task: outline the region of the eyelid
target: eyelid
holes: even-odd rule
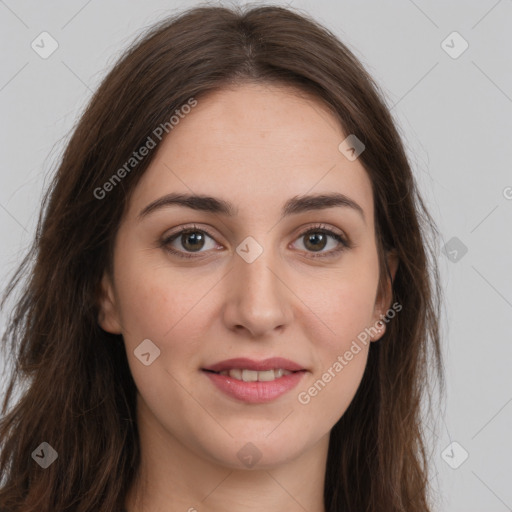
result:
[[[194,223],[193,224],[180,226],[180,228],[165,236],[159,241],[158,245],[163,249],[172,255],[182,259],[201,259],[207,251],[196,253],[188,253],[185,251],[180,251],[170,248],[169,244],[179,238],[181,234],[188,232],[203,232],[216,242],[216,237],[208,228],[200,227]]]
[[[161,243],[165,244],[169,243],[175,239],[183,233],[188,232],[195,232],[197,231],[206,233],[209,237],[215,240],[215,235],[208,229],[210,228],[201,227],[196,224],[192,224],[190,225],[185,225],[181,226],[175,231],[163,237]]]
[[[334,239],[339,243],[338,247],[326,252],[320,252],[318,253],[306,251],[308,258],[312,258],[327,259],[336,257],[346,250],[353,248],[353,244],[349,237],[342,231],[336,228],[326,225],[323,223],[317,223],[313,225],[303,229],[299,233],[296,237],[295,240],[299,239],[311,232],[321,232]]]
[[[353,244],[347,235],[339,229],[320,223],[314,223],[314,224],[302,229],[295,236],[294,241],[301,238],[311,232],[321,232],[325,234],[329,237],[336,240],[339,244],[338,248],[325,252],[321,252],[317,253],[313,252],[305,251],[309,258],[322,258],[327,259],[338,255],[345,250],[353,248]],[[215,235],[212,234],[208,228],[200,227],[195,224],[181,226],[177,231],[163,237],[159,244],[161,248],[178,257],[186,259],[197,259],[202,257],[201,255],[210,252],[208,251],[193,253],[171,249],[167,246],[182,234],[188,232],[202,232],[209,236],[212,240],[216,241]]]

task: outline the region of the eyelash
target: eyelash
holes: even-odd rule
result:
[[[297,239],[311,233],[320,233],[325,234],[335,239],[341,246],[326,253],[316,254],[312,253],[312,258],[327,258],[336,256],[343,251],[352,247],[351,243],[339,234],[329,229],[324,224],[319,224],[309,228],[298,235]],[[161,247],[170,253],[178,257],[187,259],[198,258],[198,256],[192,255],[195,253],[188,253],[170,248],[169,244],[185,233],[189,234],[199,232],[207,234],[210,238],[215,239],[213,235],[206,229],[201,229],[194,225],[192,226],[185,226],[177,232],[163,239],[160,243]]]

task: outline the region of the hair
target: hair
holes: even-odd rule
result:
[[[439,327],[441,292],[434,248],[438,231],[421,198],[400,137],[382,93],[354,54],[331,32],[304,13],[279,6],[224,7],[203,5],[173,15],[150,27],[131,44],[99,86],[71,134],[58,165],[58,169],[44,195],[33,245],[8,282],[1,307],[20,289],[1,342],[13,361],[0,421],[0,511],[5,512],[120,511],[140,465],[140,447],[136,420],[136,387],[129,369],[122,336],[106,333],[98,324],[100,283],[103,273],[112,271],[113,242],[132,192],[157,152],[152,151],[110,189],[107,200],[98,199],[97,192],[161,124],[192,97],[199,101],[208,93],[246,82],[287,86],[312,95],[333,113],[346,135],[353,134],[366,145],[359,158],[372,182],[381,290],[389,275],[385,257],[390,250],[398,256],[399,266],[392,284],[394,301],[403,306],[378,343],[371,343],[363,379],[348,409],[331,430],[324,491],[325,512],[430,512],[429,462],[421,406],[424,397],[431,399],[432,376],[445,389]],[[58,461],[43,471],[30,456],[44,440],[58,452]],[[14,402],[13,394],[18,388],[20,395]]]

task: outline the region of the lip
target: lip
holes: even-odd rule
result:
[[[257,371],[264,371],[274,369],[282,369],[295,372],[305,370],[307,370],[297,363],[288,359],[277,357],[273,357],[261,361],[257,361],[246,358],[235,358],[219,362],[207,367],[201,369],[215,372],[219,372],[236,368]]]
[[[272,381],[267,381],[245,382],[234,378],[209,371],[201,370],[213,383],[218,389],[228,396],[244,402],[254,404],[270,402],[290,391],[296,387],[305,374],[306,370],[298,371],[281,377]],[[243,367],[249,369],[245,366]]]

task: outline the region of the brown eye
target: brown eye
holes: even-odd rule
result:
[[[194,257],[193,253],[197,253],[200,254],[205,252],[209,249],[216,249],[216,244],[212,242],[211,247],[207,247],[207,239],[214,241],[213,236],[208,233],[204,230],[193,227],[185,227],[178,232],[167,237],[159,244],[169,252],[179,257],[190,258]],[[206,250],[202,251],[206,245]]]
[[[197,231],[188,231],[182,232],[179,236],[181,237],[180,240],[181,245],[188,251],[194,252],[199,250],[203,248],[205,241],[205,237],[204,233]]]
[[[317,253],[319,254],[312,254],[312,257],[327,257],[334,256],[346,249],[351,247],[348,241],[339,234],[331,230],[324,228],[322,225],[317,227],[311,228],[301,234],[298,239],[304,239],[303,245],[308,253]],[[329,243],[329,239],[333,240],[336,242],[331,250],[323,251]]]
[[[324,249],[327,244],[328,240],[328,236],[324,233],[320,233],[316,232],[317,233],[313,233],[305,235],[305,241],[304,245],[310,250],[316,251]]]
[[[162,240],[160,244],[165,250],[174,255],[184,258],[195,258],[194,252],[198,255],[217,249],[214,237],[206,231],[193,226],[188,226]],[[320,225],[309,229],[300,234],[297,240],[304,240],[303,244],[305,252],[314,258],[326,258],[335,256],[344,250],[351,247],[351,244],[341,235],[329,229],[326,229],[324,225]],[[330,250],[324,251],[330,242],[333,246]],[[211,247],[207,247],[208,238],[212,241]]]

